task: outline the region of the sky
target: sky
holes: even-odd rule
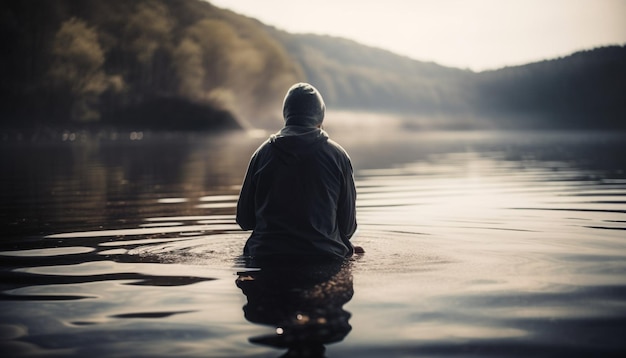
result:
[[[447,66],[479,71],[517,65],[565,56],[577,51],[608,45],[626,45],[626,0],[343,0],[209,0],[216,6],[229,9],[244,15],[256,18],[264,23],[292,33],[311,33],[348,38],[367,45],[381,48],[422,61],[430,61]]]

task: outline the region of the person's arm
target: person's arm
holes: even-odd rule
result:
[[[250,162],[244,179],[237,204],[236,223],[244,230],[253,230],[256,224],[255,211],[255,185],[253,180],[256,155],[256,152]]]
[[[356,215],[356,190],[353,175],[352,167],[349,159],[344,174],[344,181],[338,204],[338,221],[339,229],[342,240],[347,247],[352,247],[352,245],[349,241],[354,234],[357,228]]]

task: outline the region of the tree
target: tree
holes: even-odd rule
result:
[[[76,18],[72,18],[63,23],[54,38],[52,48],[53,62],[48,74],[54,88],[59,88],[62,93],[70,93],[73,97],[68,104],[70,108],[70,115],[72,120],[85,122],[96,121],[101,117],[97,107],[99,97],[108,87],[110,83],[102,68],[105,60],[104,53],[99,44],[96,30],[87,26],[85,22]]]

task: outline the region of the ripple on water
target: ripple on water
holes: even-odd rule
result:
[[[10,251],[4,251],[0,252],[0,256],[27,257],[45,257],[60,256],[82,254],[92,252],[96,250],[94,248],[88,247],[73,246],[71,247],[62,247],[39,249],[20,250]]]
[[[357,172],[360,231],[355,241],[367,250],[356,270],[393,273],[430,271],[436,279],[454,286],[471,279],[498,282],[487,286],[489,290],[507,290],[542,289],[565,285],[616,284],[619,276],[600,271],[582,261],[567,260],[562,257],[584,251],[602,256],[624,251],[624,242],[610,232],[623,233],[624,210],[620,207],[622,200],[610,196],[624,194],[623,182],[600,180],[582,174],[565,163],[543,163],[529,162],[522,166],[516,161],[506,162],[497,153],[479,157],[474,153],[435,156],[423,162],[398,166],[387,170],[374,169]],[[608,264],[615,273],[625,269],[625,265],[611,260]],[[597,194],[602,200],[593,200]]]

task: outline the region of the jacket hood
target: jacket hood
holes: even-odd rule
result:
[[[316,127],[322,123],[325,115],[325,104],[321,95],[315,87],[307,83],[297,83],[288,90],[283,102],[283,115],[286,125],[293,126]]]
[[[315,152],[320,145],[327,142],[329,138],[326,132],[318,128],[311,128],[299,126],[286,126],[281,131],[269,137],[269,143],[281,160],[290,165],[306,159]]]

